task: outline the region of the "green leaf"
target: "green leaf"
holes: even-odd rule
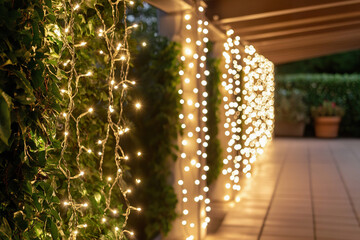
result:
[[[9,240],[11,239],[12,231],[8,222],[6,219],[6,218],[3,217],[1,220],[0,227],[0,239],[9,239]]]
[[[23,72],[17,71],[15,71],[15,73],[18,78],[18,79],[17,83],[20,88],[24,89],[25,93],[26,93],[26,97],[23,99],[20,98],[21,102],[24,104],[29,104],[34,102],[35,101],[35,97],[33,93],[33,89],[30,84],[30,82],[26,78]]]
[[[58,229],[56,225],[53,221],[50,220],[50,226],[51,234],[53,239],[57,239],[59,238],[59,234]]]
[[[11,106],[11,99],[7,94],[0,90],[0,138],[7,146],[8,144],[8,140],[11,134],[11,120],[10,116]]]
[[[46,162],[45,155],[45,151],[40,151],[42,152],[39,152],[38,156],[38,160],[37,165],[41,167],[45,167]]]
[[[32,79],[31,79],[33,83],[34,88],[36,88],[40,87],[43,83],[44,80],[42,76],[42,70],[38,69],[37,70],[33,70],[31,76],[32,74]]]
[[[14,213],[14,219],[17,225],[21,230],[25,230],[28,226],[28,222],[24,219],[25,216],[23,212],[22,211],[18,211]]]
[[[50,211],[52,216],[58,220],[59,221],[61,221],[60,215],[59,214],[55,209],[51,209]]]

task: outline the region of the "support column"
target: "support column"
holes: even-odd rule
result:
[[[179,72],[181,79],[181,84],[179,88],[183,110],[179,117],[183,131],[183,136],[179,136],[179,157],[173,168],[173,185],[178,198],[177,211],[179,217],[174,221],[172,230],[165,239],[172,240],[200,240],[205,238],[208,219],[206,213],[206,206],[209,200],[206,196],[208,189],[206,186],[206,172],[208,169],[206,165],[206,143],[207,139],[206,120],[206,90],[206,60],[204,48],[204,42],[207,38],[202,36],[208,32],[203,30],[205,29],[204,21],[199,21],[204,11],[203,6],[199,5],[193,9],[170,14],[159,12],[159,28],[160,34],[169,38],[169,39],[180,43],[182,47],[181,52],[181,61],[184,67]]]

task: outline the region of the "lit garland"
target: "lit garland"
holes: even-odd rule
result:
[[[61,64],[58,69],[66,72],[67,88],[60,91],[68,102],[67,107],[62,114],[65,127],[61,154],[58,164],[58,168],[63,174],[67,180],[67,199],[61,204],[71,212],[69,223],[70,239],[76,239],[89,225],[80,219],[86,214],[86,209],[92,206],[89,202],[73,198],[73,186],[80,183],[73,180],[81,180],[80,185],[86,177],[87,170],[82,168],[87,163],[81,163],[82,159],[89,157],[97,158],[99,162],[99,177],[104,183],[100,193],[101,197],[105,198],[105,208],[101,217],[101,223],[106,224],[109,215],[113,218],[118,218],[118,224],[112,227],[114,239],[124,239],[125,233],[131,236],[135,234],[131,231],[125,229],[131,210],[139,211],[142,209],[131,206],[127,196],[131,191],[123,177],[124,164],[128,157],[120,145],[120,140],[122,136],[130,131],[124,118],[124,105],[127,89],[136,83],[127,79],[129,69],[130,55],[128,40],[130,31],[138,25],[127,26],[126,14],[127,4],[134,5],[134,1],[107,1],[112,12],[111,21],[105,20],[101,12],[97,7],[97,2],[93,4],[98,18],[102,24],[97,31],[97,36],[103,41],[104,49],[91,50],[91,41],[78,41],[75,31],[76,21],[77,13],[86,2],[80,1],[64,0],[54,7],[62,9],[65,17],[63,29],[57,28],[54,32],[62,39],[63,45],[60,55]],[[74,100],[80,96],[79,90],[80,81],[90,78],[94,75],[94,68],[81,74],[78,65],[82,63],[78,60],[77,55],[82,48],[87,48],[90,54],[98,54],[106,56],[106,63],[108,91],[107,123],[105,127],[106,135],[93,140],[93,144],[89,146],[84,146],[80,129],[82,119],[98,110],[90,105],[88,109],[79,109]],[[104,177],[103,166],[106,146],[114,149],[112,158],[116,167],[110,176]],[[69,145],[69,138],[75,139],[77,148],[76,159],[77,170],[72,169],[68,158],[72,155]],[[119,214],[124,210],[115,208],[113,192],[115,188],[124,200],[125,213]],[[110,136],[115,139],[114,146],[110,145],[109,140]],[[135,103],[134,108],[141,109],[141,103]],[[123,29],[118,27],[122,19]],[[65,60],[66,52],[71,57]],[[141,183],[140,179],[136,179],[135,184]],[[84,194],[86,197],[86,189],[83,188]],[[142,152],[138,152],[139,157]],[[123,15],[123,19],[119,16]],[[75,125],[75,129],[71,128]]]
[[[208,130],[206,126],[207,116],[208,111],[206,107],[208,94],[205,89],[207,84],[206,77],[210,74],[206,67],[206,54],[208,50],[205,45],[208,41],[207,35],[208,33],[208,22],[204,20],[204,6],[198,6],[195,13],[185,13],[183,17],[185,28],[185,43],[183,47],[183,56],[180,57],[186,68],[178,73],[183,77],[180,91],[181,97],[180,103],[183,104],[183,112],[179,117],[182,122],[181,126],[184,131],[184,135],[181,141],[180,179],[178,179],[178,183],[181,187],[182,198],[181,196],[182,222],[187,240],[195,239],[199,231],[204,231],[211,219],[205,215],[211,210],[209,204],[211,200],[205,197],[209,189],[206,185],[206,172],[210,169],[206,164],[207,155],[206,150],[210,136],[207,134]],[[197,226],[195,222],[189,220],[189,215],[196,216],[200,216],[198,220],[202,226]],[[197,211],[191,213],[188,205],[192,202],[198,205]],[[195,197],[189,200],[189,196]]]
[[[258,154],[262,154],[266,143],[272,139],[272,135],[274,122],[274,67],[271,61],[267,60],[264,56],[257,54],[254,46],[245,46],[245,53],[248,55],[243,60],[245,67],[242,66],[240,50],[240,37],[231,37],[234,33],[232,30],[227,31],[228,38],[224,45],[225,68],[228,72],[223,74],[223,79],[222,84],[230,97],[225,96],[223,97],[226,119],[224,126],[226,136],[230,137],[227,150],[228,155],[223,161],[224,164],[223,175],[230,175],[229,182],[224,183],[227,189],[232,188],[240,192],[241,187],[239,183],[242,172],[247,178],[251,178],[251,164],[255,161]],[[225,195],[223,200],[230,200],[230,195]],[[241,78],[241,71],[245,72],[242,80]]]
[[[245,173],[247,177],[251,177],[251,164],[256,161],[257,154],[263,154],[263,149],[267,143],[272,137],[274,122],[274,67],[273,63],[261,55],[257,54],[255,48],[251,45],[249,46],[245,46],[245,52],[248,56],[242,60],[245,62],[244,73],[245,73],[242,94],[243,95],[242,114],[242,118],[244,131],[242,136],[243,144],[241,151],[244,166],[243,173]]]
[[[236,36],[234,39],[230,37],[233,33],[233,29],[226,32],[228,36],[227,41],[224,44],[224,49],[223,55],[225,59],[225,69],[228,71],[222,75],[223,80],[222,85],[225,89],[228,95],[223,97],[225,111],[226,121],[224,124],[225,134],[229,138],[226,158],[223,160],[224,166],[222,173],[224,175],[230,175],[229,180],[231,182],[225,182],[225,188],[230,189],[232,186],[233,190],[240,191],[241,187],[239,184],[240,179],[239,176],[240,163],[242,159],[240,154],[241,144],[241,121],[239,117],[240,112],[238,110],[241,101],[240,90],[241,85],[240,78],[242,67],[240,62],[241,58],[239,47],[240,47],[240,37]],[[225,195],[223,200],[230,201],[230,195]]]

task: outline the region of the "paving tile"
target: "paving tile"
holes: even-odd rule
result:
[[[285,227],[269,226],[265,226],[263,232],[264,235],[276,236],[287,237],[302,237],[313,238],[313,228],[309,227]]]
[[[274,236],[264,235],[259,239],[262,240],[309,240],[309,238],[307,237],[296,237],[284,236],[286,237],[280,236]]]
[[[288,139],[277,139],[266,149],[264,153],[254,165],[254,173],[252,179],[242,182],[241,201],[229,210],[216,234],[210,235],[205,240],[257,240],[263,224],[265,222],[260,240],[314,240],[314,226],[317,240],[360,240],[360,228],[356,215],[360,218],[360,139],[339,139],[335,140],[323,139]],[[279,171],[283,162],[282,172]]]
[[[240,226],[226,226],[224,225],[220,227],[217,233],[220,234],[226,234],[224,235],[233,234],[239,234],[254,235],[258,235],[258,234],[260,230],[261,226],[256,227]]]
[[[332,239],[351,240],[359,240],[360,238],[360,233],[356,231],[347,231],[339,230],[321,229],[317,229],[316,232],[317,239],[322,239],[320,238],[327,239]]]

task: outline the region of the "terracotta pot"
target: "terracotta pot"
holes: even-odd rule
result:
[[[316,137],[323,138],[334,138],[338,136],[338,132],[339,126],[341,119],[341,117],[335,116],[330,116],[328,117],[319,117],[315,118],[315,133]]]
[[[304,135],[305,123],[303,122],[297,122],[297,123],[282,121],[275,121],[275,135],[278,136],[284,136],[297,137],[301,137]]]

